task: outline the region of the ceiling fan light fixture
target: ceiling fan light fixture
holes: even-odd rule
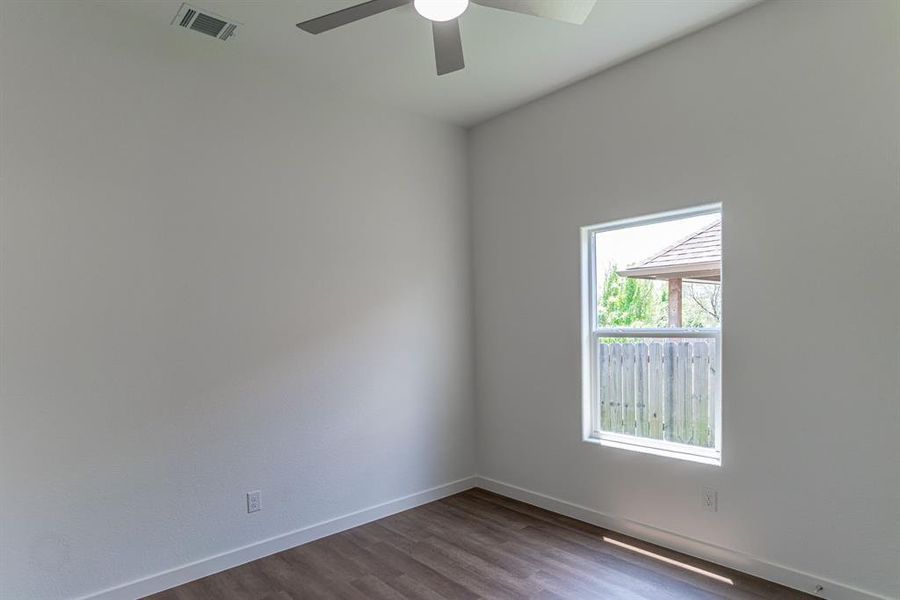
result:
[[[452,20],[462,15],[468,6],[470,0],[414,0],[414,8],[420,15],[432,21],[441,22]]]
[[[460,32],[459,18],[469,6],[470,0],[365,0],[358,4],[298,23],[296,27],[310,34],[318,34],[392,10],[412,4],[419,15],[431,21],[436,72],[440,76],[466,68]],[[476,4],[491,8],[578,24],[582,24],[598,0],[471,0]]]

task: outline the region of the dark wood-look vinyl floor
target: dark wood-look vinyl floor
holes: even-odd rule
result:
[[[813,597],[751,576],[687,556],[476,488],[150,596],[154,600],[292,600],[312,598],[359,600],[471,600],[480,599],[607,600],[766,599],[787,600]]]

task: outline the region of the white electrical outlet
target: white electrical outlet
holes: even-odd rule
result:
[[[251,491],[246,494],[247,502],[247,512],[250,513],[256,512],[261,510],[261,493],[258,489],[257,491]]]
[[[713,488],[704,486],[701,491],[701,504],[704,509],[711,512],[717,512],[717,491]]]

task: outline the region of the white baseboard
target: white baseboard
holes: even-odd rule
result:
[[[514,499],[615,531],[796,589],[812,593],[818,584],[825,589],[819,596],[833,600],[892,600],[887,597],[806,573],[740,552],[728,549],[629,519],[612,516],[593,509],[482,476],[471,476],[315,524],[107,589],[80,597],[76,600],[131,600],[155,593],[336,533],[478,486]]]
[[[737,551],[725,548],[632,520],[609,515],[593,509],[486,477],[477,476],[477,486],[507,497],[627,535],[746,573],[824,598],[835,600],[892,600],[887,597],[797,570]],[[821,585],[824,590],[816,595],[816,585]]]
[[[117,586],[80,597],[76,600],[133,600],[177,586],[330,535],[475,487],[477,478],[471,476],[312,525],[254,543]]]

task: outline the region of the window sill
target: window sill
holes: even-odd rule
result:
[[[721,454],[719,450],[711,448],[702,448],[658,440],[652,440],[605,432],[594,432],[589,436],[584,438],[585,442],[596,444],[603,446],[693,462],[715,466],[721,466]]]

